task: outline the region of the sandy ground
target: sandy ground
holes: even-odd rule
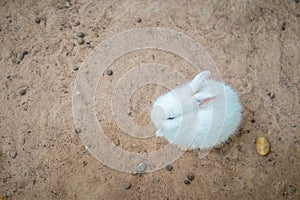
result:
[[[1,69],[0,142],[0,199],[253,199],[300,199],[300,138],[299,133],[300,121],[299,117],[300,59],[300,34],[299,30],[300,4],[292,0],[257,1],[251,0],[209,1],[147,1],[103,1],[71,0],[70,5],[66,7],[66,0],[46,0],[42,1],[28,0],[0,0],[0,65]],[[78,71],[73,70],[73,66],[79,66],[97,44],[105,39],[126,30],[150,26],[168,28],[184,33],[200,43],[211,56],[218,66],[224,81],[232,86],[238,93],[244,108],[242,124],[236,136],[221,148],[215,149],[207,156],[200,160],[195,152],[187,152],[174,163],[171,171],[161,170],[136,176],[109,168],[97,160],[85,149],[75,131],[72,113],[72,88]],[[100,79],[104,82],[97,88],[96,113],[109,138],[123,148],[138,152],[151,150],[167,144],[164,140],[153,139],[145,141],[133,139],[122,133],[113,120],[109,109],[112,86],[117,82],[118,78],[132,66],[153,61],[151,54],[155,54],[155,62],[177,67],[188,80],[196,74],[186,62],[170,53],[156,50],[145,50],[140,52],[133,52],[118,60],[110,67],[114,72],[112,76],[103,75]],[[132,117],[135,122],[142,125],[150,122],[149,111],[152,101],[165,90],[152,85],[139,89],[131,98],[130,107]],[[257,136],[264,136],[271,142],[271,152],[266,156],[260,156],[256,153],[254,141]],[[80,31],[84,32],[85,44],[79,45],[76,34]],[[183,184],[188,173],[194,174],[195,178],[189,185]],[[123,185],[129,181],[132,186],[127,191]],[[24,58],[19,54],[28,51]],[[36,23],[37,16],[41,19],[40,23]],[[79,27],[73,24],[78,21]]]

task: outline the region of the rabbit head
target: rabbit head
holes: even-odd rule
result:
[[[237,94],[229,87],[220,82],[210,79],[209,80],[210,72],[208,71],[204,71],[196,76],[192,81],[169,92],[159,97],[154,103],[151,112],[151,120],[157,129],[156,136],[164,137],[166,139],[170,142],[184,149],[194,149],[198,148],[203,149],[208,149],[225,141],[236,129],[240,122],[241,114],[241,106]]]

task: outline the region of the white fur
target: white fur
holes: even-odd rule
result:
[[[229,86],[215,80],[209,79],[210,73],[209,71],[204,71],[196,76],[192,81],[169,92],[159,97],[154,103],[151,112],[151,119],[157,129],[156,136],[164,137],[167,140],[183,149],[209,149],[226,141],[235,131],[239,125],[241,120],[241,112],[242,108],[237,93]]]

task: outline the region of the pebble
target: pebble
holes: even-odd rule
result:
[[[137,22],[140,23],[142,22],[142,19],[141,18],[137,18]]]
[[[292,186],[290,186],[290,191],[291,193],[295,193],[296,192],[296,188]]]
[[[19,61],[20,60],[22,60],[25,56],[26,55],[28,54],[28,51],[24,51],[18,54]]]
[[[80,25],[80,22],[78,21],[74,23],[74,25],[75,27]]]
[[[131,188],[131,183],[127,182],[124,184],[124,188],[127,190]]]
[[[26,172],[22,172],[22,176],[26,177],[25,176],[28,174]]]
[[[70,92],[65,88],[63,88],[63,93],[66,94]]]
[[[35,20],[35,21],[38,25],[41,21],[41,20],[38,16]]]
[[[298,0],[294,0],[295,3],[299,3],[300,1]]]
[[[75,131],[76,134],[79,134],[81,132],[81,128],[76,128]]]
[[[79,45],[82,45],[84,43],[84,39],[82,38],[78,38],[77,41]]]
[[[283,32],[286,28],[286,23],[284,22],[281,27],[281,29]]]
[[[184,180],[184,184],[189,185],[190,184],[190,180]]]
[[[170,171],[171,171],[173,167],[172,168],[172,164],[171,166],[170,164],[166,166],[165,169],[165,170]]]
[[[66,8],[69,8],[71,4],[70,5],[70,0],[66,0]]]
[[[80,68],[77,66],[73,66],[73,70],[76,71]]]
[[[273,92],[268,92],[267,94],[270,98],[274,98],[275,97],[275,93]]]
[[[19,90],[19,94],[22,96],[26,94],[27,90],[26,88],[22,88]]]
[[[187,179],[191,181],[193,181],[195,177],[194,176],[194,175],[190,173],[187,175]]]
[[[17,152],[11,152],[10,155],[11,158],[15,158],[17,156]]]
[[[258,154],[264,156],[268,154],[270,150],[270,145],[268,140],[264,137],[258,137],[256,140],[256,150]]]
[[[111,76],[113,73],[113,71],[109,69],[106,70],[106,75]]]
[[[143,162],[142,162],[138,164],[137,168],[138,172],[144,172],[146,170],[147,166],[147,164]]]
[[[77,35],[77,37],[82,38],[84,37],[84,33],[82,32],[78,32]]]

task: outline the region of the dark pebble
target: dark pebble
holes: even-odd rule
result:
[[[18,57],[21,61],[25,56],[26,55],[28,54],[28,51],[24,51],[20,53],[19,52]]]
[[[80,68],[77,66],[73,66],[73,70],[76,71]]]
[[[286,23],[284,22],[281,27],[281,29],[283,32],[286,28]]]
[[[165,169],[165,170],[170,171],[171,171],[173,167],[172,168],[172,164],[171,166],[170,164],[166,166]]]
[[[290,192],[293,193],[295,193],[296,192],[296,188],[292,186],[290,188]]]
[[[111,76],[113,73],[113,71],[109,69],[106,70],[106,75]]]
[[[273,92],[268,92],[267,94],[270,98],[274,98],[275,97],[275,93]]]
[[[25,95],[27,91],[26,88],[21,88],[19,92],[19,93],[21,96]]]
[[[81,128],[76,128],[75,131],[76,134],[79,134],[81,132]]]
[[[251,123],[255,123],[255,119],[251,119],[251,121],[250,119]]]
[[[77,35],[77,37],[82,38],[84,37],[84,33],[82,32],[78,32]]]
[[[11,158],[15,158],[17,156],[17,152],[11,152],[10,155]]]
[[[79,23],[78,21],[74,23],[74,26],[79,26],[80,25],[80,21]]]
[[[190,180],[184,180],[184,184],[189,185],[190,184]]]
[[[187,175],[187,179],[191,181],[193,181],[195,177],[194,176],[194,175],[190,173]]]
[[[82,45],[84,43],[84,39],[82,38],[78,38],[77,41],[79,45]]]
[[[131,188],[131,183],[126,182],[124,185],[124,188],[127,190]]]
[[[300,1],[298,0],[294,0],[295,3],[299,3]]]
[[[35,21],[38,25],[41,21],[41,20],[38,16],[35,20]]]
[[[142,22],[142,19],[141,18],[137,18],[137,22],[140,23]]]

